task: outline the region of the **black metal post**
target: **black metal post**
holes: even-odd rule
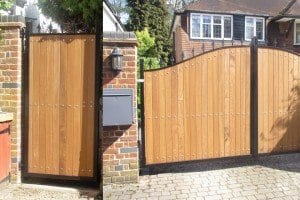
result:
[[[24,31],[25,36],[25,38],[23,34],[22,39],[23,50],[22,55],[22,76],[21,80],[22,84],[21,93],[21,117],[22,145],[22,155],[21,166],[22,176],[21,178],[23,182],[25,180],[25,176],[28,172],[28,156],[29,126],[29,72],[29,57],[30,51],[29,53],[30,47],[30,27],[26,27]]]
[[[95,151],[94,158],[94,177],[96,177],[96,182],[101,184],[100,185],[100,193],[103,194],[102,187],[102,167],[101,167],[103,163],[102,160],[102,139],[103,135],[102,126],[102,109],[103,111],[102,95],[103,91],[102,86],[102,45],[101,41],[102,35],[101,37],[102,24],[100,20],[100,17],[95,18],[97,19],[95,27],[95,66],[95,91],[94,104],[95,102],[94,117],[95,115],[94,124],[95,131],[94,138],[94,147]]]
[[[250,78],[250,136],[251,134],[250,141],[250,148],[251,155],[256,157],[258,154],[258,41],[256,37],[254,37],[251,42],[250,59],[251,59]]]
[[[141,165],[142,167],[146,165],[145,147],[145,122],[144,109],[144,61],[142,58],[140,61],[140,80],[143,80],[143,81],[142,81],[138,83],[140,87],[139,86],[140,90],[141,97],[140,100],[140,108],[141,126],[141,141],[138,141],[142,144],[139,144],[141,148],[141,153],[140,151],[141,159]]]

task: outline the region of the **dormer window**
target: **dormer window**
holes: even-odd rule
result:
[[[191,30],[191,38],[194,39],[204,39],[223,40],[231,40],[232,38],[232,16],[230,15],[215,15],[209,14],[191,13],[191,26],[190,24]]]

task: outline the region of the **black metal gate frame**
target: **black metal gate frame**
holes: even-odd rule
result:
[[[22,48],[22,77],[21,84],[22,82],[21,95],[21,155],[21,176],[22,182],[28,181],[28,178],[39,179],[39,178],[46,179],[49,181],[58,180],[66,181],[70,181],[70,183],[76,183],[73,181],[80,181],[80,183],[85,184],[99,185],[102,181],[102,166],[102,138],[102,77],[102,65],[101,60],[102,56],[101,51],[102,47],[101,38],[101,24],[102,23],[98,22],[95,28],[95,33],[40,33],[34,34],[30,33],[29,28],[24,28],[21,30]],[[95,132],[94,137],[94,173],[92,178],[88,177],[76,177],[68,176],[52,175],[36,174],[28,172],[28,157],[29,117],[29,56],[30,46],[29,40],[30,36],[42,35],[83,35],[90,34],[95,35],[95,98],[94,100],[95,104],[94,117],[95,115],[94,128]]]

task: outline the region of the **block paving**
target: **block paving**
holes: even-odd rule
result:
[[[153,200],[158,199],[195,199],[199,200],[228,199],[246,200],[265,199],[276,199],[281,200],[288,199],[295,200],[300,199],[300,153],[288,154],[266,156],[262,156],[258,158],[239,158],[194,162],[179,164],[172,164],[150,167],[141,171],[139,184],[115,184],[104,186],[104,199],[110,200],[117,199],[149,199]]]

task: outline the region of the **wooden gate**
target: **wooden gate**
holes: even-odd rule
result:
[[[259,104],[258,111],[258,139],[259,153],[285,152],[290,151],[300,151],[300,60],[299,55],[279,49],[265,48],[258,48],[258,100]]]
[[[30,36],[29,43],[29,100],[28,155],[27,171],[31,174],[54,175],[73,177],[95,177],[95,144],[95,118],[97,102],[95,100],[95,35],[84,35],[36,35]]]
[[[145,71],[144,92],[145,146],[146,164],[153,164],[195,160],[213,158],[217,158],[266,153],[300,151],[300,55],[283,50],[267,47],[258,47],[254,39],[250,47],[229,47],[212,51],[198,56],[167,68]]]
[[[148,71],[144,73],[145,80],[144,85],[145,134],[146,164],[152,164],[194,160],[245,155],[250,155],[250,47],[230,47],[209,52],[198,56],[168,68]]]

